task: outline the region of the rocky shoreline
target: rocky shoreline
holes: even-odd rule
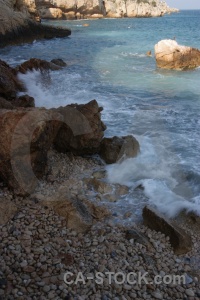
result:
[[[124,137],[102,138],[106,127],[101,120],[101,108],[95,100],[83,105],[72,105],[50,110],[34,107],[34,99],[28,96],[20,100],[17,92],[25,90],[16,73],[36,69],[44,75],[67,65],[59,59],[49,62],[36,59],[32,59],[13,69],[0,60],[0,80],[1,111],[0,118],[1,130],[0,137],[1,141],[0,154],[1,158],[0,169],[1,184],[0,197],[0,237],[0,298],[5,299],[153,299],[199,299],[200,295],[199,283],[200,279],[199,266],[200,243],[199,220],[196,216],[180,216],[173,224],[157,214],[150,217],[148,227],[140,223],[129,222],[126,226],[120,220],[116,223],[114,219],[116,211],[109,208],[109,203],[114,203],[128,193],[128,187],[117,184],[109,184],[106,179],[106,163],[113,163],[139,154],[139,144],[132,136]],[[183,276],[185,283],[154,283],[131,284],[125,281],[121,284],[115,282],[109,283],[105,272],[121,273],[118,278],[131,272],[142,275],[147,272],[147,278],[152,280],[155,276],[176,275]],[[95,276],[96,272],[103,273],[103,284],[88,280],[69,285],[64,282],[66,272],[73,273],[69,279],[74,281],[79,271],[85,276]],[[30,160],[32,169],[36,177],[29,176]],[[130,211],[126,211],[123,218],[130,216]]]
[[[17,3],[21,1],[17,1],[5,0],[7,1],[0,0],[0,8],[1,6],[0,15],[0,47],[4,47],[8,45],[12,45],[16,44],[33,42],[36,39],[48,39],[64,37],[68,37],[72,32],[68,29],[60,28],[41,24],[38,22],[36,20],[35,14],[31,15],[26,6],[26,3]]]

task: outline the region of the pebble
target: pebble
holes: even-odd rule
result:
[[[195,295],[194,291],[190,289],[186,289],[185,291],[186,295],[190,297],[194,297]]]
[[[136,299],[140,300],[163,299],[178,299],[200,297],[198,278],[190,275],[189,269],[192,269],[192,262],[199,252],[199,237],[196,232],[192,236],[195,246],[193,252],[188,254],[188,259],[181,259],[174,254],[167,238],[162,234],[151,230],[140,224],[132,223],[127,229],[139,231],[148,238],[150,245],[155,245],[156,249],[152,247],[147,247],[134,240],[127,240],[125,234],[127,227],[122,223],[99,221],[86,233],[79,233],[66,227],[65,219],[56,215],[52,209],[45,209],[39,204],[29,198],[12,197],[20,209],[18,214],[4,226],[0,226],[0,271],[0,298],[5,299],[4,289],[7,288],[7,299],[45,300],[49,299],[58,300],[64,299],[79,300],[99,300],[124,299],[129,300]],[[153,284],[149,285],[132,285],[127,282],[122,284],[108,283],[108,276],[104,272],[122,272],[126,274],[130,272],[148,272],[151,279],[156,275],[176,274],[185,273],[189,286],[182,285],[178,287],[161,283],[159,287]],[[87,285],[79,284],[66,285],[63,280],[64,273],[68,271],[77,274],[81,271],[86,275],[102,272],[104,276],[102,285],[98,285],[92,280],[86,281]],[[87,185],[81,184],[81,192],[72,168],[81,173],[80,168],[76,168],[71,162],[66,159],[66,155],[60,154],[52,157],[58,161],[62,158],[62,164],[68,171],[64,172],[67,182],[72,179],[76,181],[74,185],[76,194],[80,195],[84,202],[84,188],[87,192]],[[66,183],[59,181],[52,184],[42,180],[35,193],[42,200]],[[93,163],[86,163],[89,172],[94,172]],[[81,167],[84,158],[76,158]],[[116,278],[121,281],[121,276]],[[198,266],[194,264],[197,271]],[[69,280],[74,279],[73,275]]]

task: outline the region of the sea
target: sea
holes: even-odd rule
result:
[[[50,80],[42,79],[40,73],[35,71],[19,77],[26,86],[28,94],[34,97],[37,105],[49,108],[63,106],[72,103],[85,103],[93,99],[97,100],[100,106],[103,106],[102,119],[107,126],[105,137],[132,135],[140,142],[140,154],[135,158],[130,158],[112,165],[106,166],[107,174],[106,180],[112,183],[117,183],[129,186],[129,194],[122,197],[112,206],[119,215],[128,210],[137,218],[146,204],[150,204],[168,217],[174,218],[182,211],[188,212],[193,211],[200,216],[200,68],[187,71],[157,69],[154,54],[154,45],[163,39],[175,39],[180,44],[200,48],[200,10],[184,10],[177,13],[171,14],[156,18],[134,18],[63,21],[43,21],[43,23],[70,28],[72,32],[69,38],[35,41],[31,44],[16,46],[10,46],[0,50],[0,58],[15,66],[33,57],[49,60],[56,58],[61,58],[69,65],[61,70],[52,72]],[[145,56],[147,51],[152,51],[152,57]]]

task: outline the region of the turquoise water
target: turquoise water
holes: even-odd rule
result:
[[[160,39],[175,39],[180,44],[200,48],[200,11],[183,11],[177,14],[168,15],[161,18],[115,19],[71,21],[53,21],[53,25],[61,25],[71,28],[72,34],[70,38],[35,42],[33,44],[1,49],[0,58],[14,65],[32,57],[36,57],[49,60],[58,57],[63,59],[68,63],[68,67],[61,71],[57,71],[51,74],[51,83],[41,80],[40,74],[34,72],[22,77],[28,89],[29,94],[35,97],[37,106],[53,107],[67,104],[72,102],[83,103],[95,98],[104,107],[103,118],[108,128],[106,132],[106,136],[133,134],[139,140],[141,147],[141,154],[136,158],[108,167],[108,180],[112,182],[119,182],[130,186],[130,193],[126,198],[119,201],[117,205],[132,207],[136,214],[141,208],[141,203],[148,201],[170,216],[175,216],[177,212],[184,208],[195,211],[200,214],[200,135],[199,131],[200,125],[200,68],[185,72],[156,69],[155,58],[144,55],[149,50],[154,51],[154,46]],[[145,187],[144,194],[140,199],[134,188],[140,183]],[[90,24],[86,27],[81,25]]]

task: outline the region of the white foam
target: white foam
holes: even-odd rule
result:
[[[164,149],[163,145],[148,137],[137,137],[141,146],[141,153],[135,158],[130,158],[123,161],[123,162],[114,164],[107,167],[108,182],[115,183],[124,184],[134,188],[135,187],[141,184],[144,188],[144,193],[149,199],[149,203],[157,208],[161,212],[171,218],[176,216],[181,210],[193,211],[200,216],[199,198],[193,199],[186,199],[182,196],[178,195],[175,191],[180,182],[177,180],[181,180],[181,172],[183,180],[184,176],[179,164],[179,159],[168,150]],[[185,194],[189,194],[189,187],[187,183],[181,182],[186,192]]]

